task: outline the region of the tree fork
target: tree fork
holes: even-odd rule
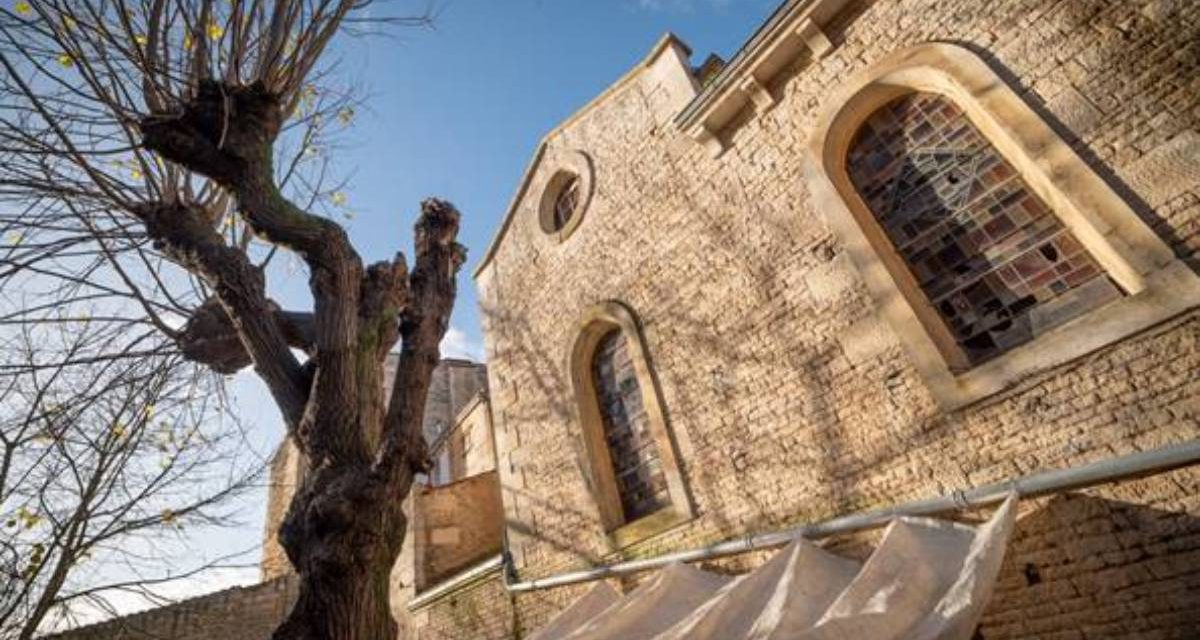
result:
[[[145,146],[171,160],[211,178],[234,195],[242,216],[261,238],[298,252],[310,266],[315,313],[310,316],[283,312],[265,296],[261,272],[232,255],[209,221],[187,207],[163,205],[142,214],[150,235],[163,244],[178,262],[205,276],[221,304],[202,304],[178,338],[184,353],[219,370],[235,370],[252,361],[283,408],[290,432],[309,462],[309,471],[289,506],[278,537],[300,579],[299,599],[274,636],[277,640],[393,640],[397,629],[389,608],[389,578],[407,528],[401,508],[416,475],[430,466],[422,429],[425,399],[456,295],[456,277],[466,252],[456,241],[461,216],[450,203],[434,199],[424,200],[414,232],[415,258],[411,273],[401,256],[365,269],[340,225],[299,209],[280,194],[273,180],[271,149],[283,121],[279,99],[260,84],[235,86],[206,79],[176,113],[155,114],[140,122]],[[399,338],[402,344],[391,398],[381,391],[384,358]],[[300,346],[310,355],[307,365],[297,367],[288,348]],[[280,390],[302,393],[300,403]],[[288,375],[269,377],[281,365]]]

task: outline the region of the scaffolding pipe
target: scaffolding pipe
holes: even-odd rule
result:
[[[927,516],[1000,503],[1013,491],[1020,499],[1039,497],[1124,480],[1158,474],[1174,469],[1200,463],[1200,439],[1151,450],[1115,457],[1070,468],[1038,472],[1017,478],[879,509],[865,511],[771,533],[747,535],[741,538],[703,547],[531,580],[514,582],[515,570],[506,551],[504,578],[506,588],[512,592],[525,592],[596,580],[650,570],[677,562],[694,562],[778,547],[801,538],[815,539],[879,527],[900,516]]]

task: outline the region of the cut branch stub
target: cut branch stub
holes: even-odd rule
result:
[[[210,299],[195,310],[177,339],[177,343],[185,357],[192,361],[202,363],[219,373],[232,374],[252,364],[250,356],[244,347],[228,315],[215,299]]]
[[[409,482],[413,473],[429,471],[430,463],[421,425],[424,415],[425,393],[438,360],[440,343],[446,332],[456,293],[457,272],[465,260],[465,248],[456,242],[460,218],[458,211],[448,202],[431,198],[422,202],[422,213],[415,227],[415,264],[409,277],[408,303],[402,313],[400,322],[401,352],[384,426],[384,441],[374,464],[376,472],[393,484]]]
[[[362,333],[360,340],[364,347],[373,349],[372,356],[378,361],[382,361],[395,343],[399,336],[399,318],[408,301],[408,270],[403,254],[398,253],[393,260],[374,263],[368,267],[362,283],[360,301],[360,325]]]
[[[233,374],[253,363],[226,311],[215,298],[211,298],[195,310],[176,340],[185,358],[205,365],[221,374]],[[281,311],[274,302],[268,301],[287,342],[291,347],[304,350],[311,355],[314,349],[314,330],[312,313]]]

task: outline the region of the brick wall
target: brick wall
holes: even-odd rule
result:
[[[512,599],[505,591],[498,575],[493,575],[447,595],[412,615],[418,630],[414,638],[421,640],[498,640],[524,636],[529,629],[523,629],[512,604]]]
[[[267,640],[297,597],[297,585],[294,577],[285,577],[248,587],[231,589],[187,600],[141,613],[47,637],[50,640],[210,640],[214,638],[233,640]]]
[[[827,95],[849,75],[907,46],[932,41],[956,41],[983,56],[1185,261],[1200,265],[1200,8],[1189,1],[1014,0],[881,0],[856,3],[827,30],[836,47],[820,61],[801,60],[769,88],[780,102],[763,116],[746,109],[722,135],[729,148],[715,159],[664,121],[640,83],[626,83],[549,136],[549,147],[585,150],[595,167],[595,195],[578,229],[563,243],[548,242],[537,224],[537,192],[524,193],[490,263],[479,273],[501,480],[511,549],[522,577],[543,576],[601,560],[607,553],[600,518],[584,478],[575,406],[565,362],[583,311],[602,300],[619,299],[638,313],[698,517],[686,526],[626,550],[628,556],[645,555],[988,482],[1039,469],[1073,465],[1198,437],[1200,427],[1200,314],[1186,314],[1056,369],[1038,372],[1000,394],[951,412],[940,410],[890,328],[877,318],[872,301],[819,211],[810,208],[801,150]],[[1026,505],[999,589],[983,628],[983,637],[1186,637],[1200,632],[1187,614],[1200,606],[1200,472],[1185,470]],[[564,589],[517,597],[515,614],[525,629],[534,629],[581,591]]]

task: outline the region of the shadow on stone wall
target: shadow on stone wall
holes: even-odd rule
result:
[[[592,498],[592,505],[597,504],[597,493],[587,469],[588,459],[578,432],[573,392],[564,376],[566,352],[556,354],[551,345],[540,344],[526,317],[510,310],[485,307],[481,308],[486,323],[502,334],[504,347],[499,347],[490,357],[495,361],[509,364],[497,376],[520,374],[520,379],[504,379],[497,381],[504,389],[493,389],[493,399],[503,394],[516,396],[518,400],[502,409],[497,402],[493,410],[507,411],[501,420],[510,433],[506,437],[522,442],[517,472],[532,475],[547,472],[562,472],[554,467],[573,464]],[[540,541],[589,565],[600,563],[601,553],[595,545],[581,544],[580,526],[589,526],[599,522],[595,509],[580,509],[563,502],[558,502],[502,481],[501,490],[506,508],[506,530]],[[522,425],[556,425],[572,451],[572,459],[566,462],[535,455],[526,442],[533,434]],[[509,464],[504,455],[511,452],[497,450],[498,466],[505,467]],[[535,522],[530,521],[530,509],[541,514]],[[519,515],[512,518],[514,504]]]
[[[1179,41],[1172,33],[1195,28],[1185,13],[1187,3],[1158,2],[1145,11],[1132,13],[1132,21],[1102,30],[1089,43],[1089,58],[1102,73],[1089,75],[1087,79],[1093,86],[1078,87],[1064,82],[1066,88],[1045,100],[1039,92],[1047,90],[1045,82],[1036,87],[1004,65],[1003,54],[975,42],[952,39],[946,41],[969,49],[982,58],[1089,167],[1133,209],[1140,219],[1171,247],[1172,252],[1200,275],[1200,246],[1182,236],[1161,211],[1173,200],[1187,194],[1187,184],[1173,184],[1186,179],[1191,167],[1181,166],[1165,172],[1145,167],[1124,166],[1137,184],[1137,190],[1101,158],[1085,138],[1113,112],[1127,108],[1108,86],[1094,86],[1099,82],[1113,83],[1136,88],[1133,101],[1180,103],[1179,97],[1164,93],[1180,82],[1179,92],[1186,92],[1186,84],[1200,68],[1200,49],[1191,33],[1192,46],[1181,50],[1165,47],[1153,47],[1151,55],[1130,55],[1130,50],[1139,44]],[[1159,137],[1151,143],[1139,140],[1140,158],[1149,155],[1190,126],[1194,132],[1200,129],[1200,117],[1184,108],[1170,130],[1165,122],[1149,128],[1151,136]],[[1057,2],[1055,19],[1086,25],[1098,9],[1097,2]],[[1179,80],[1150,71],[1170,66],[1178,69]],[[1151,58],[1173,56],[1175,64],[1156,63]],[[1120,145],[1103,151],[1111,153],[1128,152]],[[1154,202],[1149,202],[1140,192],[1149,192]],[[1045,48],[1052,51],[1057,43],[1048,42]],[[1185,158],[1177,158],[1184,166],[1192,164]],[[1057,37],[1067,38],[1061,31]]]
[[[1200,638],[1200,527],[1200,519],[1187,514],[1079,494],[1065,494],[1054,497],[1018,521],[992,601],[980,630],[984,639],[1043,637],[1121,637]]]
[[[802,225],[796,222],[798,202],[755,198],[748,194],[778,192],[742,182],[743,176],[712,174],[702,196],[664,184],[647,208],[687,211],[688,232],[698,236],[685,251],[705,251],[722,282],[738,284],[740,313],[702,308],[694,291],[681,291],[679,277],[652,277],[658,270],[673,268],[668,255],[658,264],[635,265],[625,274],[597,273],[604,286],[594,287],[628,303],[647,325],[648,361],[663,384],[666,419],[677,436],[684,432],[690,451],[679,460],[696,501],[704,536],[740,534],[848,512],[917,495],[885,494],[865,481],[881,469],[894,469],[951,437],[949,430],[971,420],[961,413],[935,414],[926,389],[895,345],[877,355],[860,373],[846,364],[838,333],[873,316],[872,306],[857,275],[832,301],[816,302],[809,296],[794,296],[785,308],[790,321],[776,324],[772,313],[783,313],[779,299],[806,285],[799,276],[816,270],[843,271],[841,247],[817,216]],[[484,308],[484,314],[503,335],[504,348],[490,356],[529,376],[508,424],[556,423],[573,449],[575,467],[585,469],[586,457],[579,446],[573,394],[564,372],[567,344],[544,344],[519,312]],[[1063,109],[1006,68],[999,44],[958,41],[983,57],[1026,101],[1181,257],[1197,266],[1186,240],[1165,220],[1161,202],[1152,207],[1089,147],[1087,131],[1056,116]],[[1043,388],[1043,381],[1077,367],[1077,362],[1035,377],[1008,393],[972,406],[979,422],[1001,415],[1004,403],[1018,421],[1051,421],[1074,409],[1060,402],[1071,394]],[[929,493],[996,479],[1021,470],[1004,460],[982,469],[961,469],[956,462],[909,477],[903,488]],[[1140,70],[1149,62],[1127,54],[1129,34],[1107,35],[1097,43],[1097,60],[1113,71],[1093,74],[1099,83],[1116,76],[1137,84],[1155,80]],[[580,546],[578,532],[510,519],[509,526],[590,563],[597,561],[595,551]],[[1178,2],[1167,14],[1136,26],[1141,40],[1178,41]],[[1085,437],[1057,444],[1040,461],[1045,465],[1067,464],[1097,446]],[[815,330],[782,349],[769,350],[753,340],[774,326]],[[521,498],[538,509],[583,523],[595,518],[588,508],[553,504],[521,490]],[[873,395],[847,399],[831,393],[846,376],[868,375]],[[741,385],[740,377],[768,377],[786,371],[792,383],[772,397],[763,397],[761,384]],[[757,404],[775,413],[767,419],[795,426],[778,438],[754,427],[753,412]],[[793,492],[764,491],[772,482],[794,483],[798,478],[813,489],[800,502],[784,502]],[[654,309],[640,308],[636,301],[620,298],[622,278],[638,277],[642,299],[654,300]],[[1123,108],[1098,86],[1077,88],[1099,102],[1100,115]],[[848,415],[846,404],[857,400],[889,404],[888,410]],[[662,363],[661,342],[687,345],[687,361],[674,352]],[[769,155],[754,162],[772,180],[779,179]],[[559,460],[529,460],[522,464],[534,474],[546,464],[570,464]],[[693,427],[692,415],[709,412],[704,429]],[[1186,60],[1181,69],[1195,63],[1195,49],[1175,54]],[[840,45],[842,23],[830,27],[830,37]],[[1138,338],[1105,350],[1128,349]],[[1057,3],[1065,13],[1078,10],[1069,3]],[[1062,20],[1086,22],[1088,16],[1066,16]],[[862,2],[854,8],[855,16],[871,3]],[[1108,162],[1126,165],[1119,153]],[[663,157],[664,163],[690,161]],[[800,182],[799,174],[782,177]],[[1178,120],[1195,123],[1187,114]]]

